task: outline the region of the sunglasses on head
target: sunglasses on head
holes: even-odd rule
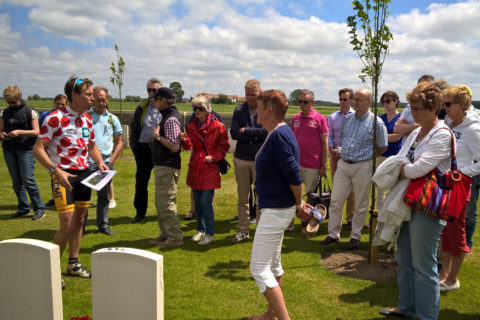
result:
[[[194,106],[193,109],[195,111],[205,111],[207,110],[203,107],[199,106]]]
[[[74,93],[75,87],[80,85],[84,82],[83,79],[79,78],[78,77],[74,83],[74,85],[72,89],[72,93],[73,91]]]
[[[158,90],[157,89],[151,88],[147,88],[147,92],[150,93],[154,93]]]
[[[452,107],[450,106],[454,103],[452,102],[443,102],[443,104],[442,105],[446,107]]]

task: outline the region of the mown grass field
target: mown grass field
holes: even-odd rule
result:
[[[53,100],[26,100],[27,104],[35,108],[41,110],[46,109],[51,109],[53,104]],[[215,104],[211,107],[217,112],[223,114],[232,114],[236,106],[237,105],[223,105]],[[325,106],[315,106],[315,109],[324,115],[327,116],[336,111],[339,107]],[[122,111],[134,111],[137,106],[138,106],[138,102],[122,102]],[[176,105],[180,112],[192,112],[191,104],[179,103]],[[116,111],[120,110],[120,102],[110,102],[108,107],[112,110]],[[301,111],[298,106],[290,106],[286,114],[295,114]],[[0,100],[0,110],[8,106],[4,100]],[[378,114],[385,112],[383,108],[378,108]]]
[[[90,256],[93,251],[108,247],[129,247],[151,251],[164,256],[165,319],[242,319],[264,311],[266,304],[249,273],[249,265],[252,240],[234,246],[229,242],[236,231],[237,221],[233,219],[236,214],[236,185],[233,170],[222,178],[222,188],[215,194],[215,242],[206,247],[200,247],[189,240],[195,232],[196,222],[183,220],[190,206],[189,189],[185,184],[189,153],[182,153],[182,167],[178,190],[178,211],[186,242],[181,247],[161,249],[148,243],[149,239],[159,235],[154,202],[153,176],[149,188],[149,208],[146,220],[138,224],[131,224],[130,220],[136,214],[133,207],[135,163],[130,151],[126,150],[116,164],[117,175],[114,180],[117,208],[110,210],[110,225],[115,234],[109,237],[98,233],[95,222],[95,209],[90,209],[90,215],[80,254],[80,261],[90,268],[91,264]],[[396,282],[377,282],[353,279],[331,273],[320,264],[322,257],[344,251],[349,234],[343,231],[341,241],[328,247],[320,246],[319,242],[327,233],[327,223],[322,223],[317,237],[306,239],[301,233],[297,219],[295,231],[285,234],[282,261],[285,271],[283,288],[286,302],[292,319],[384,319],[378,315],[378,310],[396,305],[398,293]],[[0,240],[15,238],[29,238],[51,241],[58,226],[57,212],[48,209],[45,219],[33,222],[29,216],[14,220],[8,218],[16,209],[16,202],[8,172],[2,156],[0,158],[0,173],[4,181],[0,185]],[[460,276],[462,288],[442,295],[440,319],[480,319],[480,247],[480,237],[477,231],[473,253],[466,258]],[[64,276],[67,287],[63,292],[64,320],[74,316],[91,315],[91,280]],[[44,168],[37,164],[36,177],[42,192],[42,197],[45,202],[51,197],[48,174]],[[368,249],[368,231],[364,230],[360,249]],[[67,257],[64,253],[61,263],[63,273],[66,267]],[[251,228],[251,237],[255,228],[254,224]],[[97,201],[95,193],[91,200]],[[227,160],[233,161],[230,153]],[[133,277],[137,270],[132,270]]]

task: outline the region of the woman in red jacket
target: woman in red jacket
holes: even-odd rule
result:
[[[191,239],[200,245],[209,245],[214,239],[214,214],[212,202],[214,190],[221,187],[221,179],[219,169],[215,162],[222,160],[229,149],[229,142],[227,133],[225,127],[211,112],[211,105],[209,100],[205,96],[200,96],[193,99],[192,106],[195,116],[193,120],[186,126],[186,133],[181,133],[181,138],[183,142],[183,147],[188,150],[192,149],[187,177],[187,185],[191,187],[193,191],[195,206],[195,210],[197,217],[197,232]]]

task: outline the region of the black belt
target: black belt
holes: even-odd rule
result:
[[[153,143],[154,142],[150,143],[146,143],[138,142],[138,144],[146,147],[148,146],[150,149],[152,147]]]

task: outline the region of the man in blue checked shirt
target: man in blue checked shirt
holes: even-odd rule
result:
[[[330,207],[328,229],[328,236],[320,242],[323,246],[339,241],[342,222],[343,206],[349,194],[353,189],[355,206],[352,223],[351,238],[346,248],[350,250],[357,250],[360,242],[361,232],[367,215],[369,200],[369,195],[372,172],[373,146],[373,136],[375,115],[370,110],[370,106],[373,100],[372,93],[367,89],[359,89],[354,96],[354,113],[347,115],[343,123],[341,134],[343,140],[342,147],[336,173],[333,179],[332,193]],[[381,154],[385,152],[388,144],[387,137],[387,130],[382,120],[377,116],[377,147],[376,154]]]

